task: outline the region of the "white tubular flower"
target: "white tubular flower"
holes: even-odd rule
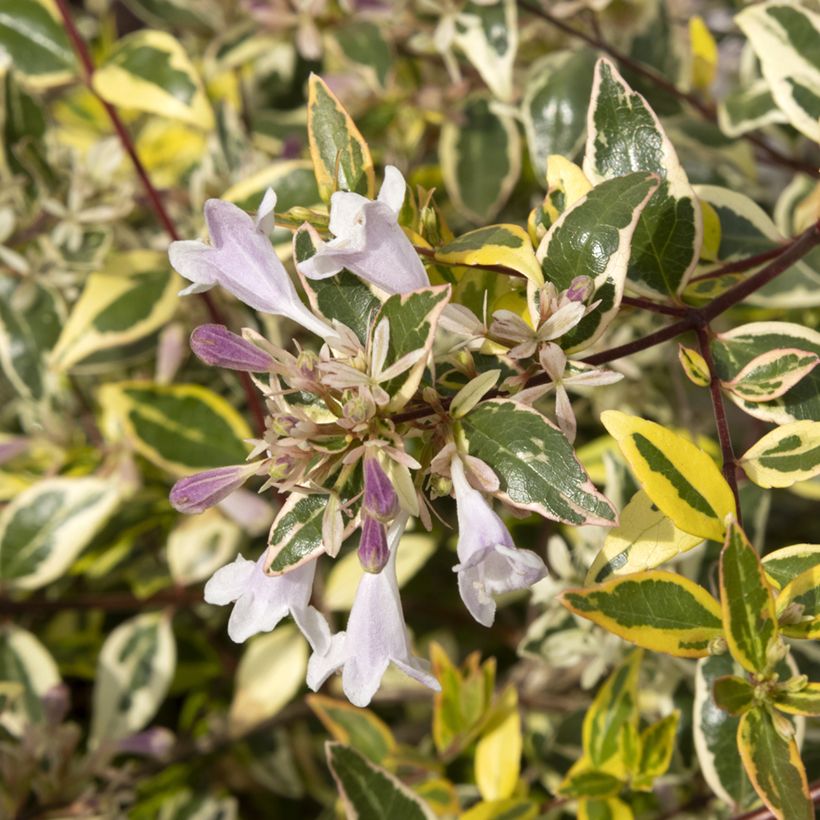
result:
[[[493,625],[497,604],[492,596],[511,591],[529,588],[547,575],[547,569],[540,557],[531,551],[516,548],[508,529],[480,493],[469,484],[460,456],[454,455],[450,468],[457,505],[459,532],[457,552],[460,563],[453,568],[458,574],[458,586],[464,604],[478,622],[487,627]]]
[[[332,328],[313,314],[301,301],[287,272],[275,252],[267,234],[271,228],[276,196],[272,189],[267,190],[255,220],[235,205],[224,200],[210,199],[205,204],[204,213],[212,245],[196,240],[173,241],[169,248],[169,258],[173,268],[194,284],[182,291],[181,295],[204,292],[216,285],[221,286],[250,307],[261,312],[286,316],[316,334],[326,338],[335,334]]]
[[[350,702],[359,707],[367,706],[378,688],[388,665],[392,663],[406,674],[436,691],[440,690],[439,683],[429,670],[429,664],[411,654],[407,630],[404,620],[395,569],[398,544],[407,521],[407,514],[400,516],[391,527],[388,536],[390,558],[382,571],[377,574],[365,572],[361,578],[345,632],[340,632],[333,636],[330,649],[325,655],[315,650],[308,665],[307,684],[315,692],[331,674],[341,669],[343,689]]]
[[[331,198],[329,229],[335,238],[327,243],[322,243],[314,256],[298,264],[299,269],[308,279],[323,279],[335,275],[345,268],[361,278],[390,293],[406,293],[429,286],[429,280],[419,257],[397,221],[404,197],[406,183],[399,170],[387,165],[383,184],[375,202],[353,192],[335,192]]]
[[[240,554],[234,562],[219,569],[205,585],[204,598],[207,603],[223,606],[235,602],[228,624],[228,635],[235,643],[242,643],[257,633],[272,631],[286,615],[291,614],[295,622],[307,639],[314,651],[321,654],[329,649],[331,640],[329,627],[324,617],[313,607],[309,605],[317,562],[312,561],[284,575],[272,577],[263,572],[266,552],[256,562],[244,559]]]

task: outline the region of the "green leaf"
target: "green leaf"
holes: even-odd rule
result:
[[[676,744],[678,727],[680,720],[680,712],[676,710],[658,721],[648,726],[640,734],[640,757],[636,775],[633,779],[632,784],[633,789],[650,791],[656,779],[666,773],[670,765]]]
[[[309,706],[335,740],[356,750],[373,763],[381,763],[395,748],[395,740],[388,726],[370,710],[353,706],[345,701],[340,701],[321,695],[313,694],[307,696],[306,701]]]
[[[733,657],[744,669],[753,674],[764,675],[770,671],[769,649],[778,638],[777,617],[773,595],[756,552],[743,531],[736,522],[731,522],[728,528],[720,559],[720,581],[721,603],[728,647]]]
[[[42,0],[0,0],[0,51],[7,54],[15,70],[26,76],[26,82],[36,88],[44,88],[65,83],[73,77],[77,69],[76,56],[53,3]]]
[[[597,64],[589,112],[587,141],[583,167],[587,176],[593,183],[639,171],[657,174],[662,179],[659,187],[641,213],[632,241],[628,275],[630,285],[636,290],[651,296],[670,297],[682,292],[698,261],[702,237],[702,216],[697,200],[674,150],[657,117],[643,97],[632,90],[609,61],[603,58]]]
[[[820,564],[820,545],[810,544],[799,544],[782,548],[766,555],[762,560],[763,568],[769,581],[775,588],[780,589],[784,587],[804,572]]]
[[[150,252],[134,251],[117,255],[108,267],[112,272],[94,273],[87,277],[83,292],[73,308],[52,353],[51,360],[54,366],[62,370],[68,370],[88,357],[101,351],[130,345],[157,331],[170,321],[180,303],[177,294],[180,288],[180,280],[168,268],[167,257]]]
[[[619,310],[627,274],[629,251],[640,215],[658,186],[657,176],[639,172],[600,183],[565,211],[544,237],[536,253],[546,280],[552,282],[561,291],[567,289],[576,276],[585,275],[593,279],[593,292],[587,302],[601,302],[571,330],[560,338],[561,345],[570,354],[588,347],[604,332]]]
[[[612,576],[621,576],[654,568],[701,543],[703,538],[685,533],[677,528],[667,516],[657,508],[644,490],[639,490],[621,512],[619,525],[607,533],[604,545],[591,565],[586,577],[586,584],[599,583]]]
[[[782,622],[782,632],[790,638],[814,639],[820,636],[820,564],[803,571],[787,584],[783,588],[778,594],[776,601],[776,611]],[[792,618],[784,616],[788,607],[799,608],[797,612]]]
[[[543,180],[547,172],[547,158],[554,154],[573,158],[578,154],[585,136],[587,106],[590,98],[594,69],[597,56],[593,49],[583,48],[578,50],[563,50],[551,53],[536,63],[531,70],[524,91],[522,113],[531,161],[538,177]]]
[[[777,709],[788,714],[815,717],[820,716],[820,683],[809,683],[797,690],[791,690],[785,687],[776,691],[773,702]]]
[[[103,526],[123,499],[123,492],[115,480],[92,477],[58,477],[41,480],[19,494],[0,514],[0,578],[15,588],[38,589],[62,576],[80,553]]]
[[[715,703],[713,689],[715,681],[724,676],[743,673],[728,653],[704,658],[697,663],[695,679],[695,698],[693,716],[693,727],[694,741],[700,767],[706,782],[719,799],[739,810],[750,808],[757,801],[757,797],[743,767],[737,745],[737,731],[740,718],[730,715]]]
[[[439,317],[449,301],[452,288],[448,285],[419,290],[405,294],[394,294],[385,301],[375,321],[375,326],[386,319],[389,323],[389,344],[383,367],[385,371],[405,356],[415,351],[425,351],[416,363],[399,375],[381,384],[391,398],[386,410],[395,412],[403,407],[414,395],[421,381],[434,340]]]
[[[293,491],[279,510],[271,528],[265,570],[271,575],[280,575],[306,563],[324,553],[325,549],[322,539],[322,520],[330,496],[323,494],[304,495]]]
[[[742,455],[739,461],[748,477],[757,485],[765,488],[776,487],[788,487],[799,481],[804,481],[820,474],[820,421],[799,421],[778,427],[768,433]]]
[[[610,798],[580,799],[578,805],[577,820],[634,820],[633,810],[623,801],[615,796]]]
[[[213,114],[200,78],[181,43],[168,32],[157,30],[140,30],[119,39],[104,61],[95,71],[92,78],[93,89],[111,105],[139,110],[188,123],[206,130],[214,128]]]
[[[492,801],[482,801],[474,805],[466,811],[458,813],[460,820],[535,820],[539,815],[539,809],[537,804],[531,801],[520,798],[511,798],[506,800]]]
[[[754,688],[746,679],[733,675],[728,675],[716,679],[713,685],[713,695],[715,703],[722,709],[732,715],[739,716],[757,703]]]
[[[764,707],[758,707],[747,712],[741,717],[738,729],[737,742],[745,770],[760,797],[778,820],[812,820],[814,813],[809,795],[805,770],[794,738],[787,739],[778,733],[771,716]]]
[[[735,18],[736,23],[747,36],[756,56],[760,60],[762,72],[769,85],[775,101],[795,128],[814,142],[820,142],[820,95],[818,91],[820,87],[820,15],[793,3],[779,3],[775,2],[758,5],[747,9]]]
[[[447,192],[458,210],[473,222],[484,223],[491,221],[498,213],[509,197],[521,171],[521,148],[518,128],[513,117],[495,112],[488,98],[475,96],[468,99],[452,119],[448,119],[442,127],[439,146],[441,167]],[[481,166],[481,173],[476,173],[476,165]]]
[[[731,91],[718,105],[718,121],[721,129],[728,137],[737,137],[767,125],[786,123],[788,119],[775,102],[768,83],[765,79],[759,78],[748,85]]]
[[[56,293],[33,282],[18,282],[12,276],[1,276],[0,281],[0,364],[6,376],[16,391],[23,397],[39,400],[54,392],[56,387],[45,363],[46,356],[57,340],[63,319],[63,311]]]
[[[369,147],[342,104],[319,76],[312,73],[308,84],[308,135],[315,176],[322,199],[327,202],[335,190],[351,191],[372,198],[375,193],[375,175]]]
[[[820,360],[816,353],[794,348],[771,350],[756,357],[743,368],[733,380],[721,384],[724,388],[746,402],[765,402],[778,398],[787,392],[814,369]]]
[[[238,735],[248,732],[254,727],[276,714],[303,688],[308,660],[308,646],[299,630],[293,624],[279,625],[274,632],[259,636],[249,643],[240,661],[236,674],[233,699],[229,710],[228,719],[231,735]]]
[[[719,603],[701,587],[682,576],[662,571],[649,571],[613,579],[592,588],[569,588],[561,594],[560,602],[575,614],[593,621],[607,630],[641,647],[682,657],[702,657],[708,653],[709,643],[722,634]]]
[[[526,231],[519,226],[512,224],[501,224],[480,228],[462,235],[436,249],[435,259],[452,265],[487,266],[501,265],[517,271],[540,286],[544,280],[529,237]]]
[[[57,665],[49,652],[34,634],[7,621],[0,628],[0,692],[5,699],[0,717],[0,726],[15,736],[23,736],[29,723],[39,722],[44,719],[43,697],[51,688],[60,684],[61,680]]]
[[[201,470],[241,463],[245,460],[248,450],[242,439],[251,438],[251,432],[244,418],[223,398],[206,388],[192,384],[165,385],[135,381],[104,385],[99,392],[99,399],[105,415],[105,426],[113,435],[124,434],[138,453],[154,464],[174,475],[187,475]]]
[[[513,69],[518,43],[517,5],[515,0],[498,0],[492,3],[474,2],[470,0],[460,8],[455,21],[454,41],[473,65],[495,96],[504,101],[509,102],[514,95],[513,78]]]
[[[112,741],[121,739],[142,729],[154,717],[165,697],[176,668],[176,645],[169,617],[161,613],[142,613],[123,622],[107,636],[99,656],[93,694],[93,708],[90,745],[96,748],[103,740]]]
[[[723,540],[725,529],[724,520],[728,514],[735,512],[735,503],[732,491],[716,465],[708,455],[685,438],[654,422],[627,415],[619,411],[609,410],[601,414],[601,422],[615,440],[644,490],[656,506],[671,519],[678,528],[693,535],[714,540]]]
[[[345,57],[355,64],[371,69],[380,87],[385,88],[392,61],[390,49],[382,33],[377,25],[365,20],[357,19],[349,24],[333,26],[333,35]]]
[[[334,742],[326,742],[325,747],[328,764],[345,806],[345,813],[350,820],[382,820],[389,817],[393,820],[434,820],[435,816],[427,805],[395,776],[370,762],[356,750]]]
[[[594,486],[576,457],[571,445],[560,431],[545,417],[533,409],[508,400],[498,399],[481,403],[457,423],[469,454],[483,460],[498,475],[500,486],[495,495],[518,509],[530,510],[550,519],[575,524],[583,523],[609,526],[616,523],[617,515],[611,504]]]
[[[568,798],[577,797],[603,797],[616,796],[623,788],[623,780],[610,773],[593,769],[571,772],[561,784],[558,790],[561,795]]]

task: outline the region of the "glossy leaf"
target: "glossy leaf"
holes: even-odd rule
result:
[[[737,737],[738,746],[745,770],[760,797],[778,820],[812,820],[814,813],[809,796],[806,774],[795,740],[782,737],[778,732],[770,715],[764,707],[758,707],[747,712],[741,717]]]
[[[719,603],[701,587],[685,578],[673,573],[655,570],[612,579],[594,587],[566,589],[561,595],[561,603],[572,612],[641,647],[682,657],[702,657],[707,655],[710,641],[723,634]]]
[[[243,440],[252,437],[247,423],[228,401],[206,388],[192,384],[165,385],[137,381],[107,384],[101,389],[99,397],[106,417],[106,424],[112,435],[124,434],[139,454],[173,475],[185,475],[207,469],[241,463],[245,460],[248,450]]]
[[[19,494],[0,514],[0,580],[19,589],[35,589],[46,585],[63,575],[72,563],[104,525],[122,501],[123,489],[110,479],[90,477],[58,477],[41,480]]]
[[[772,350],[758,356],[751,361],[730,381],[722,383],[724,388],[746,402],[765,402],[778,398],[787,392],[814,369],[820,360],[817,354],[808,351],[792,348]]]
[[[820,421],[801,421],[782,425],[769,432],[741,456],[739,461],[748,477],[757,485],[765,488],[776,487],[788,487],[797,482],[808,480],[820,473]]]
[[[611,504],[594,486],[578,461],[567,439],[546,417],[532,409],[508,400],[499,399],[483,402],[459,421],[459,432],[465,443],[469,454],[483,460],[498,476],[500,485],[496,495],[514,507],[534,511],[550,519],[576,524],[585,523],[609,526],[616,523],[617,516]],[[549,452],[549,459],[542,455]]]
[[[328,496],[324,494],[305,495],[293,491],[279,510],[270,531],[266,567],[267,574],[276,575],[282,574],[315,559],[326,551],[322,539],[322,520],[328,501]]]
[[[605,428],[616,440],[622,452],[647,495],[660,510],[667,515],[678,528],[692,535],[722,541],[725,530],[724,521],[726,515],[735,511],[735,502],[730,488],[712,459],[687,439],[653,422],[624,414],[619,411],[609,410],[601,414],[601,420]]]
[[[353,191],[373,199],[375,193],[375,175],[369,147],[342,104],[319,76],[312,73],[308,85],[308,129],[311,157],[320,194],[326,202],[335,190]]]
[[[698,261],[702,236],[702,219],[697,200],[674,150],[657,117],[643,97],[632,90],[609,61],[603,58],[597,63],[588,117],[588,132],[583,168],[592,183],[638,171],[658,174],[661,180],[659,187],[641,214],[632,240],[628,274],[629,283],[633,289],[651,296],[670,297],[682,292]]]
[[[437,249],[435,255],[437,260],[454,265],[488,266],[501,265],[517,271],[538,285],[543,284],[543,277],[528,235],[521,227],[511,224],[502,224],[481,228],[462,235]]]
[[[165,697],[173,677],[176,665],[176,644],[169,617],[160,613],[142,613],[123,622],[108,635],[99,655],[93,695],[93,711],[90,743],[93,747],[104,741],[118,740],[140,730],[154,717]]]
[[[157,30],[140,30],[121,38],[103,62],[94,72],[92,80],[94,90],[110,104],[139,110],[182,121],[207,130],[212,128],[214,123],[213,114],[200,79],[181,43],[168,32]]]
[[[602,334],[618,312],[627,275],[629,251],[640,215],[658,186],[658,177],[644,173],[635,173],[600,183],[565,211],[544,237],[536,253],[545,279],[554,283],[558,290],[566,290],[576,276],[585,275],[593,279],[593,291],[588,301],[601,303],[560,339],[561,346],[570,353],[579,351],[590,345]]]
[[[743,531],[735,521],[729,525],[720,560],[720,579],[721,605],[729,650],[737,662],[750,673],[765,674],[770,669],[769,649],[778,636],[777,618],[774,599],[757,554]]]
[[[439,149],[442,171],[447,191],[459,211],[472,221],[484,223],[492,220],[507,200],[519,176],[521,165],[521,148],[518,128],[513,118],[495,112],[487,97],[472,97],[467,100],[455,119],[448,118],[441,130]],[[481,167],[481,173],[474,172],[477,161]]]
[[[593,49],[584,48],[576,51],[564,50],[551,53],[534,65],[524,90],[522,113],[531,161],[538,177],[545,178],[547,170],[547,158],[551,155],[574,157],[578,154],[585,136],[587,106],[590,97],[595,63],[597,56]]]
[[[614,575],[621,576],[654,568],[701,543],[702,539],[679,530],[666,515],[657,508],[644,490],[639,490],[620,513],[620,524],[607,534],[603,547],[589,568],[586,578],[586,584],[599,583]]]
[[[351,820],[379,820],[388,817],[398,820],[432,820],[436,816],[424,802],[392,774],[370,762],[358,752],[351,748],[335,742],[326,742],[325,747],[328,764],[344,803],[346,816]]]
[[[345,701],[340,701],[321,695],[308,695],[306,701],[312,710],[335,740],[358,751],[369,760],[378,764],[395,749],[395,741],[389,728],[378,716],[368,709],[355,707]]]

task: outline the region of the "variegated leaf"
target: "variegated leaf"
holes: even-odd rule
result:
[[[820,474],[820,421],[801,421],[782,425],[769,432],[741,456],[739,461],[747,475],[755,484],[764,488],[777,487],[788,487],[799,481],[805,481]]]
[[[746,365],[741,370],[732,380],[722,383],[723,388],[737,396],[745,402],[767,402],[778,398],[787,392],[813,370],[820,360],[816,353],[795,348],[784,348],[771,350],[756,357]]]

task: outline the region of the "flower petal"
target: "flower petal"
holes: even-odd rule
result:
[[[383,676],[389,664],[389,658],[385,656],[371,656],[367,654],[360,654],[358,650],[346,660],[342,675],[343,689],[350,702],[359,707],[367,706],[380,685]]]
[[[238,555],[235,561],[218,569],[204,587],[204,598],[207,603],[222,606],[236,601],[246,590],[254,571],[255,563]]]
[[[402,174],[395,166],[389,165],[384,168],[384,179],[378,195],[378,201],[385,203],[397,216],[402,208],[404,200],[406,188],[406,183]]]
[[[330,207],[329,230],[334,236],[346,241],[350,247],[360,250],[364,239],[362,232],[365,219],[364,209],[372,201],[359,194],[353,192],[337,191],[331,195]]]
[[[326,619],[315,607],[309,606],[305,608],[294,607],[291,611],[294,621],[311,646],[314,652],[321,654],[327,653],[331,645],[331,638],[330,629]]]
[[[424,685],[435,691],[441,691],[441,685],[431,671],[431,667],[428,661],[411,656],[408,662],[401,659],[392,658],[391,660],[395,666],[407,675]]]
[[[314,651],[309,659],[306,680],[308,687],[313,691],[317,691],[329,677],[345,665],[347,642],[345,632],[339,632],[332,636],[328,650],[323,654]]]
[[[288,612],[287,604],[282,600],[275,601],[268,596],[259,594],[252,589],[241,596],[235,604],[228,623],[228,635],[235,643],[242,643],[255,634],[262,632],[271,632]]]

